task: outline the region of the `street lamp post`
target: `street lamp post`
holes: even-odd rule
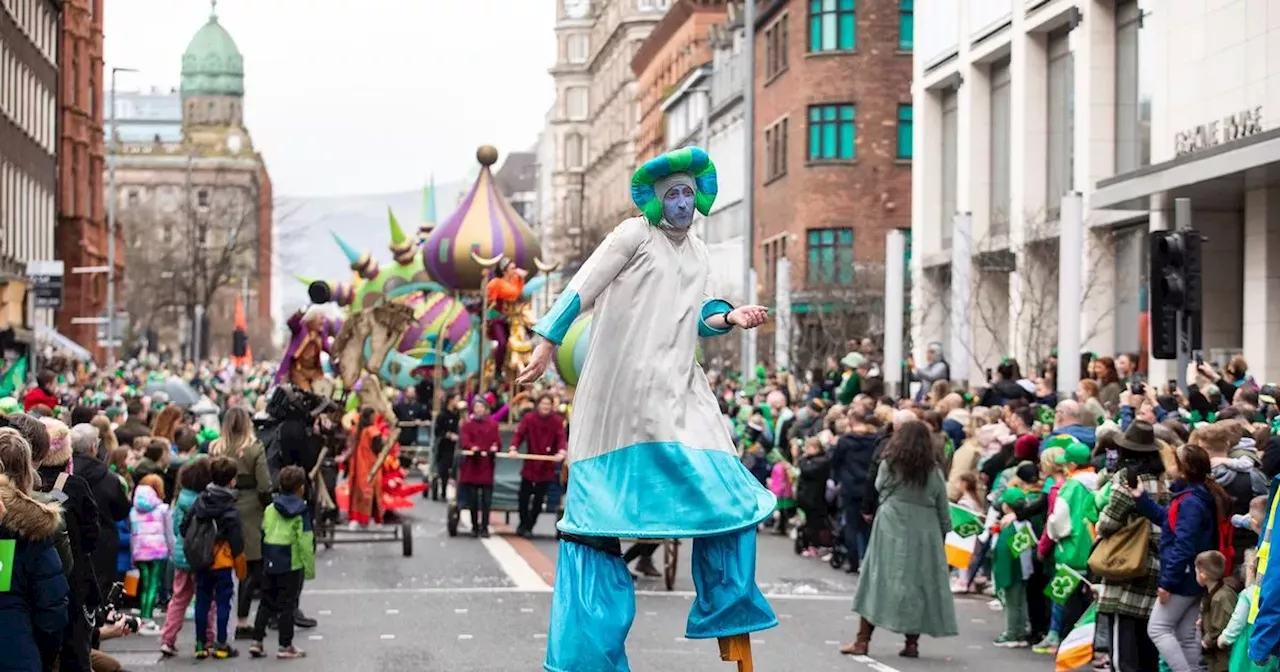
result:
[[[107,231],[108,235],[107,248],[107,315],[105,329],[108,368],[115,365],[115,341],[116,299],[115,292],[116,218],[117,198],[115,186],[115,165],[117,152],[118,134],[115,123],[116,119],[116,75],[120,72],[138,72],[134,69],[122,67],[111,67],[111,86],[109,106],[108,127],[111,135],[107,143],[107,163],[108,169],[107,192]]]

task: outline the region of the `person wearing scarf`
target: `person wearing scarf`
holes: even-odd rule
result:
[[[772,514],[777,500],[741,463],[716,398],[696,357],[698,338],[725,335],[737,328],[756,328],[768,318],[763,306],[735,306],[710,294],[710,256],[705,244],[690,232],[695,210],[708,215],[717,190],[714,166],[704,150],[688,146],[650,160],[637,170],[631,184],[632,197],[643,216],[627,219],[614,229],[581,267],[546,315],[532,328],[542,339],[518,381],[527,384],[542,376],[575,317],[594,308],[591,343],[575,393],[576,411],[568,449],[569,477],[549,631],[544,670],[629,671],[625,643],[635,610],[634,586],[621,553],[620,539],[693,538],[691,564],[697,593],[684,632],[689,639],[727,638],[773,627],[778,620],[755,582],[756,526]]]

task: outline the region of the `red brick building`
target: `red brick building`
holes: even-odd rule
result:
[[[59,172],[57,255],[65,264],[63,309],[57,313],[57,330],[96,354],[103,352],[97,345],[98,326],[91,324],[72,325],[73,317],[104,317],[106,310],[107,278],[105,273],[73,274],[74,267],[107,266],[107,234],[103,188],[104,156],[103,126],[104,100],[107,93],[103,72],[103,0],[65,0],[62,9],[58,58],[59,84],[58,160]],[[116,276],[118,293],[123,275],[124,236],[117,230]]]
[[[911,228],[911,96],[913,20],[911,0],[761,0],[757,1],[755,60],[754,266],[762,303],[774,304],[779,286],[778,260],[788,259],[790,292],[795,318],[792,352],[844,352],[844,339],[882,333],[885,238],[890,230]],[[772,337],[767,330],[760,339],[761,361],[772,361]]]

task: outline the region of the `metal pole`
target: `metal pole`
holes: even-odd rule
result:
[[[1173,378],[1179,380],[1180,386],[1193,383],[1184,379],[1191,357],[1192,325],[1187,316],[1187,311],[1178,311],[1176,320],[1177,330],[1177,369]],[[1189,198],[1174,198],[1174,228],[1178,231],[1186,231],[1192,229],[1192,215],[1191,202]]]
[[[106,199],[107,203],[107,295],[106,300],[107,318],[105,329],[108,368],[115,365],[114,322],[116,313],[115,298],[115,259],[116,213],[115,164],[117,130],[115,126],[116,94],[116,75],[120,68],[113,67],[111,73],[108,127],[111,136],[107,142],[107,158],[108,174]]]
[[[902,366],[904,345],[905,281],[905,254],[906,244],[904,232],[900,230],[894,230],[887,233],[886,246],[886,274],[884,358],[883,376],[890,394],[900,397],[906,396]]]
[[[1058,367],[1057,376],[1057,389],[1060,399],[1065,399],[1075,392],[1081,376],[1082,328],[1083,249],[1085,235],[1081,194],[1069,192],[1062,197],[1061,206],[1059,245]]]
[[[745,304],[755,304],[756,298],[753,277],[754,233],[754,185],[755,165],[754,161],[756,132],[754,102],[755,49],[754,38],[755,34],[756,0],[744,0],[744,40],[743,59],[745,65],[743,103],[744,109],[745,144],[744,159],[746,182],[742,203],[745,225],[743,248],[743,285]],[[752,347],[753,341],[750,330],[741,330],[741,354],[740,359],[741,373],[744,377],[749,376],[754,368],[756,355]]]

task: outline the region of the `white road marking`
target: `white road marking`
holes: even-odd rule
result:
[[[395,635],[393,634],[382,634],[379,639],[386,640],[391,640],[395,639]]]
[[[535,633],[533,636],[534,639],[545,639],[547,638],[547,634],[545,633]]]
[[[879,672],[899,672],[897,669],[879,662],[867,656],[853,656],[853,659],[866,665],[870,668]]]
[[[980,624],[986,623],[986,620],[981,618],[971,618],[970,621],[971,623]]]
[[[370,588],[308,589],[305,595],[318,597],[331,596],[406,595],[441,594],[545,594],[553,590],[538,576],[538,581],[542,587],[524,588],[517,586],[404,588]],[[775,594],[765,593],[764,597],[771,601],[790,601],[851,602],[854,596],[842,594]],[[647,598],[677,598],[689,601],[697,595],[694,591],[650,591],[636,590],[635,595]],[[849,615],[844,620],[856,620],[859,616]],[[319,615],[331,615],[333,612],[319,611]]]
[[[535,611],[531,608],[530,608],[524,607],[526,608],[521,608],[520,611],[522,613],[532,613]]]
[[[782,614],[778,615],[779,620],[780,619],[788,619],[792,618],[792,615],[788,614]]]
[[[980,650],[984,647],[982,645],[972,644],[973,645],[968,645],[967,649],[974,650]]]
[[[827,640],[823,643],[828,646],[837,646],[841,644],[839,641],[835,640]]]
[[[691,641],[683,636],[674,638],[674,641],[679,642],[686,642]]]
[[[469,634],[459,634],[457,638],[460,641],[464,641],[473,639],[473,636]]]
[[[332,611],[330,610],[322,610],[318,612],[318,615],[323,616],[328,616],[332,615]],[[316,592],[314,591],[309,591],[312,592]]]
[[[650,617],[654,617],[658,615],[658,612],[649,611],[644,613],[645,616]]]
[[[464,608],[459,608],[454,610],[455,615],[456,614],[464,614],[468,613],[468,609]]]
[[[766,641],[762,639],[752,639],[749,641],[753,644],[763,645]]]
[[[388,615],[397,615],[400,613],[398,609],[388,609],[384,612]]]
[[[533,569],[529,564],[507,540],[501,537],[481,538],[482,544],[516,586],[520,589],[531,592],[550,592],[551,588],[537,571]]]
[[[318,641],[323,640],[323,635],[310,635],[309,634],[308,639],[314,641]]]

